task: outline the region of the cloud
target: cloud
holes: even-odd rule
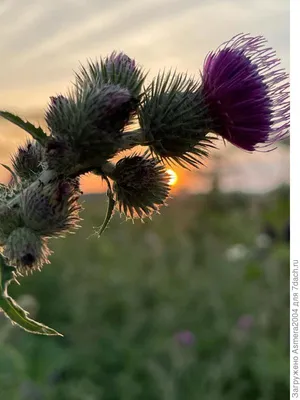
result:
[[[2,38],[0,45],[1,64],[0,75],[0,108],[9,109],[27,116],[32,110],[39,120],[50,95],[65,91],[73,76],[73,70],[77,68],[79,61],[83,62],[89,57],[93,58],[107,54],[115,49],[124,51],[135,58],[154,74],[162,67],[173,67],[196,74],[201,67],[206,54],[239,32],[247,32],[264,35],[282,60],[282,65],[289,70],[289,3],[285,0],[254,0],[250,1],[240,0],[111,0],[53,0],[49,1],[31,0],[1,0],[0,5],[0,22]],[[8,154],[23,137],[21,132],[0,123],[0,153],[1,161],[10,159]]]
[[[3,40],[0,45],[0,50],[2,62],[0,80],[1,91],[0,100],[1,105],[5,100],[4,91],[15,90],[17,95],[21,89],[25,91],[56,84],[71,78],[73,68],[77,67],[79,59],[83,61],[87,58],[105,54],[116,48],[128,51],[147,66],[157,69],[162,65],[176,62],[180,68],[198,70],[206,53],[236,33],[248,31],[254,34],[264,34],[278,51],[279,56],[283,58],[284,66],[289,67],[289,4],[284,0],[274,2],[269,0],[255,0],[251,2],[243,0],[184,0],[125,0],[77,2],[56,0],[41,3],[37,1],[28,0],[22,1],[12,0],[6,2],[6,8],[0,15],[0,23]],[[38,106],[39,97],[34,101],[29,102]]]

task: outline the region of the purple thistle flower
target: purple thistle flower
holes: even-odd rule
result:
[[[175,339],[178,344],[185,346],[190,346],[194,345],[195,341],[195,337],[193,333],[192,332],[188,330],[184,330],[184,331],[177,332],[175,335]]]
[[[203,70],[203,80],[201,89],[204,96],[214,122],[213,131],[236,146],[248,151],[253,151],[259,148],[268,146],[287,137],[289,128],[289,88],[288,75],[279,66],[280,61],[272,48],[265,46],[266,41],[262,36],[252,37],[248,34],[239,34],[224,44],[214,52],[209,53],[205,60]]]

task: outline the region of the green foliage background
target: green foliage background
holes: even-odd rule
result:
[[[53,241],[52,265],[45,267],[42,272],[22,279],[21,286],[12,285],[11,294],[33,317],[64,334],[64,338],[34,336],[14,327],[0,313],[0,400],[182,400],[282,400],[289,396],[289,340],[288,319],[289,297],[289,243],[284,240],[284,227],[289,218],[289,187],[282,187],[275,192],[262,196],[235,194],[221,194],[216,190],[205,196],[177,197],[157,216],[145,223],[122,223],[116,216],[101,238],[90,237],[94,226],[101,225],[105,212],[105,196],[86,196],[82,229],[67,238]],[[267,248],[259,246],[256,239],[265,225],[271,225],[278,236]],[[176,332],[190,330],[195,338],[195,344],[183,345],[176,340]],[[237,321],[248,314],[253,318],[253,326],[243,329]],[[230,249],[240,243],[246,252],[230,259]]]

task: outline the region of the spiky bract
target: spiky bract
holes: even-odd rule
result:
[[[213,147],[207,134],[210,121],[207,108],[201,96],[199,96],[197,91],[199,84],[185,74],[176,74],[176,72],[169,71],[168,73],[163,72],[154,80],[146,92],[145,96],[138,113],[139,121],[145,140],[145,144],[148,144],[152,153],[163,161],[171,162],[175,162],[183,166],[191,165],[196,167],[200,164],[203,157],[207,156],[208,147]]]
[[[154,211],[158,211],[161,206],[164,205],[170,191],[169,180],[170,179],[163,165],[160,164],[158,160],[140,155],[132,155],[134,156],[125,157],[117,162],[115,169],[112,175],[114,182],[113,188],[119,208],[120,212],[125,214],[129,219],[149,217]]]
[[[51,253],[47,244],[47,240],[43,238],[27,227],[22,227],[14,230],[9,236],[4,248],[4,255],[8,260],[10,264],[17,267],[17,271],[21,274],[26,274],[35,270],[40,270],[43,264],[49,263],[48,257]]]
[[[62,236],[69,231],[79,227],[78,223],[80,220],[79,213],[82,209],[78,202],[78,199],[80,194],[77,180],[65,180],[52,182],[46,185],[41,184],[33,189],[30,187],[23,192],[21,196],[21,212],[25,225],[42,236],[53,237]]]
[[[205,100],[213,120],[211,130],[220,135],[236,146],[249,151],[272,145],[277,141],[287,137],[289,128],[289,87],[288,76],[279,66],[280,61],[271,47],[266,47],[266,40],[261,36],[253,37],[249,35],[239,34],[221,46],[214,52],[209,53],[204,63],[201,93]]]

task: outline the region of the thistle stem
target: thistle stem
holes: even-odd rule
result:
[[[26,188],[23,190],[35,190],[40,185],[46,185],[57,179],[64,178],[69,178],[73,179],[83,174],[90,172],[94,170],[100,170],[107,176],[113,180],[113,174],[115,167],[114,163],[109,162],[99,165],[99,161],[95,160],[91,160],[86,164],[77,165],[74,169],[70,170],[68,174],[63,176],[55,170],[50,170],[48,169],[43,171],[34,182],[33,182]],[[136,146],[137,145],[143,145],[143,137],[141,129],[137,129],[124,133],[124,139],[122,145],[122,150],[126,150]],[[11,207],[17,207],[20,201],[20,192],[7,204]]]

